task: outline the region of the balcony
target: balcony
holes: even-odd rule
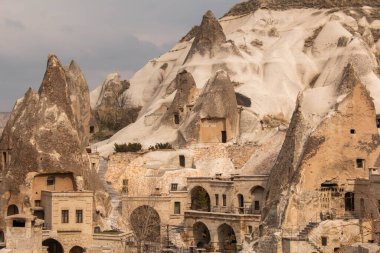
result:
[[[228,221],[238,221],[242,220],[255,221],[259,222],[261,218],[261,214],[248,214],[250,213],[245,214],[241,214],[237,212],[209,212],[194,210],[187,210],[189,211],[185,211],[185,218],[206,219],[220,219]]]

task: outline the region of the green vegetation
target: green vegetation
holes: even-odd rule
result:
[[[150,150],[152,151],[166,149],[173,149],[172,145],[169,143],[156,143],[155,146],[150,146],[149,149]]]
[[[142,147],[143,146],[139,143],[131,143],[125,144],[127,143],[119,144],[115,143],[114,146],[114,151],[119,153],[120,152],[136,152],[141,151]]]

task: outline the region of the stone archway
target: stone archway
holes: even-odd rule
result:
[[[16,215],[14,214],[19,214],[19,210],[17,206],[13,204],[14,205],[9,205],[7,211],[7,216]]]
[[[251,212],[254,214],[260,214],[263,206],[264,195],[265,189],[262,187],[260,186],[256,186],[251,189],[252,204],[251,205]]]
[[[53,239],[47,239],[42,242],[42,245],[47,247],[47,252],[50,253],[63,253],[64,251],[62,246],[57,240]]]
[[[218,227],[218,235],[219,247],[219,251],[224,252],[237,252],[237,244],[235,232],[231,226],[225,223]]]
[[[154,242],[158,243],[161,239],[161,234],[160,230],[161,226],[161,222],[160,217],[157,211],[152,207],[147,205],[143,205],[133,210],[130,216],[129,221],[131,228],[135,234],[136,240],[140,243],[144,241],[149,242]]]
[[[83,248],[79,246],[74,246],[74,247],[70,249],[69,253],[84,253],[85,252]]]
[[[191,210],[193,210],[209,212],[211,211],[210,197],[208,193],[204,188],[200,186],[195,186],[191,191]]]
[[[193,230],[194,240],[195,244],[193,245],[196,246],[198,248],[203,248],[207,250],[208,251],[210,251],[211,246],[210,241],[211,243],[211,236],[208,227],[202,222],[196,222],[193,226]]]

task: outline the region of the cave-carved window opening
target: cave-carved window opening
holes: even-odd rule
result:
[[[94,126],[90,126],[90,134],[93,134],[95,131],[95,127]]]
[[[322,245],[323,246],[327,246],[328,238],[324,236],[321,237]]]
[[[174,115],[174,123],[178,125],[180,122],[180,118],[178,113],[177,113],[175,114]]]
[[[54,185],[55,183],[55,176],[48,176],[47,179],[47,185]]]
[[[356,132],[356,130],[354,129],[350,129],[350,133],[353,134],[357,133]]]
[[[21,219],[15,219],[14,221],[13,219],[13,223],[12,226],[15,227],[25,227],[25,220]]]
[[[222,139],[222,143],[226,143],[227,141],[227,132],[225,131],[221,131]]]
[[[377,128],[380,128],[380,115],[377,115],[376,118],[376,124]]]
[[[356,168],[364,168],[364,164],[365,160],[363,159],[356,159]]]
[[[185,156],[183,155],[179,155],[179,164],[181,167],[185,167]]]

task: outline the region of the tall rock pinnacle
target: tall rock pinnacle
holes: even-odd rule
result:
[[[211,11],[207,11],[203,17],[202,22],[199,28],[194,40],[191,48],[186,58],[185,62],[192,58],[194,54],[198,53],[202,55],[202,56],[208,53],[211,57],[214,53],[214,50],[218,49],[222,44],[226,42],[226,37],[220,24],[217,19]]]

